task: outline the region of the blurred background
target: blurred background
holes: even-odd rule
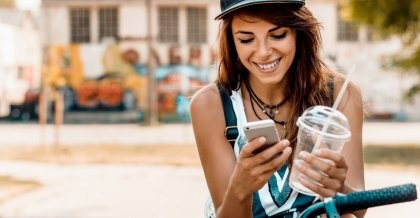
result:
[[[198,89],[214,80],[216,73],[218,22],[213,19],[220,11],[218,0],[0,0],[0,217],[202,217],[204,203],[208,193],[195,147],[188,109],[191,96]],[[390,0],[307,0],[307,5],[322,24],[323,58],[332,68],[348,70],[354,65],[356,69],[350,79],[362,89],[366,111],[366,123],[364,129],[364,142],[367,188],[378,188],[407,182],[418,183],[420,175],[420,79],[420,43],[418,35],[420,26],[420,1],[414,0],[394,1]],[[408,203],[371,209],[366,217],[393,217],[398,214],[419,212],[419,203]]]

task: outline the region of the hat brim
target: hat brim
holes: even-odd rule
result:
[[[224,16],[238,9],[253,5],[264,4],[284,3],[297,4],[303,5],[305,4],[305,0],[297,0],[293,1],[289,0],[246,0],[232,5],[227,8],[221,13],[214,18],[216,20],[222,19]]]

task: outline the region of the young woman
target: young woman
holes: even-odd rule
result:
[[[343,76],[330,70],[320,59],[320,51],[321,41],[318,22],[304,5],[304,0],[221,0],[222,13],[215,18],[222,20],[219,38],[219,65],[216,83],[204,87],[193,96],[190,108],[193,127],[200,157],[207,183],[218,218],[229,217],[296,217],[296,211],[301,211],[319,199],[339,193],[347,193],[364,189],[364,177],[362,145],[363,106],[360,92],[354,84],[350,83],[338,107],[348,118],[352,135],[340,153],[326,150],[316,154],[302,153],[304,161],[321,172],[308,168],[296,167],[306,176],[320,184],[318,185],[305,180],[301,181],[306,187],[316,193],[318,197],[308,196],[295,191],[287,184],[298,130],[295,122],[305,109],[314,105],[326,105],[331,106],[344,81]],[[261,137],[250,141],[246,140],[242,127],[246,122],[272,118],[275,122],[282,141],[255,155],[253,151],[264,145],[265,138]],[[233,148],[224,135],[226,124],[219,90],[229,90],[236,117],[239,134]],[[345,217],[362,217],[365,211],[358,211],[350,214]],[[331,160],[326,163],[319,158]]]

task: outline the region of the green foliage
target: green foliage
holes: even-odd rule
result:
[[[420,0],[346,0],[343,4],[348,11],[352,20],[373,27],[375,31],[384,36],[389,36],[396,35],[400,37],[404,45],[404,50],[402,51],[392,59],[394,63],[392,65],[396,66],[407,72],[420,74],[420,39],[419,35],[420,29]],[[408,91],[406,96],[410,100],[416,93],[420,93],[420,81]]]
[[[16,5],[15,0],[0,0],[0,7],[15,7]]]
[[[413,98],[414,100],[414,96],[418,93],[420,93],[420,84],[415,84],[417,85],[413,85],[407,92],[405,98],[406,96],[406,100],[411,101],[412,101]]]
[[[369,25],[387,35],[398,34],[403,35],[412,33],[419,30],[420,6],[420,1],[416,0],[368,0],[370,1],[362,0],[348,0],[348,4],[350,11],[351,17],[358,21]]]

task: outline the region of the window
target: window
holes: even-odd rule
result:
[[[99,11],[99,41],[100,41],[104,38],[111,37],[115,39],[117,39],[118,35],[118,9],[116,8],[100,8]]]
[[[208,16],[206,7],[175,7],[163,6],[158,8],[158,41],[166,43],[183,43],[185,42],[193,44],[206,43],[207,41]]]
[[[179,41],[179,35],[178,30],[179,26],[178,15],[178,8],[172,7],[160,7],[158,10],[158,18],[159,32],[158,39],[160,42],[164,42],[175,43]]]
[[[73,8],[71,9],[70,10],[70,20],[71,42],[73,43],[77,43],[90,42],[90,10],[87,8]]]
[[[338,37],[337,35],[338,41],[357,41],[358,39],[358,26],[355,24],[347,21],[343,19],[342,14],[341,16],[340,11],[339,9],[337,14],[338,14],[337,18],[338,24]]]
[[[205,43],[207,40],[207,12],[205,8],[187,8],[187,41],[190,43]]]

